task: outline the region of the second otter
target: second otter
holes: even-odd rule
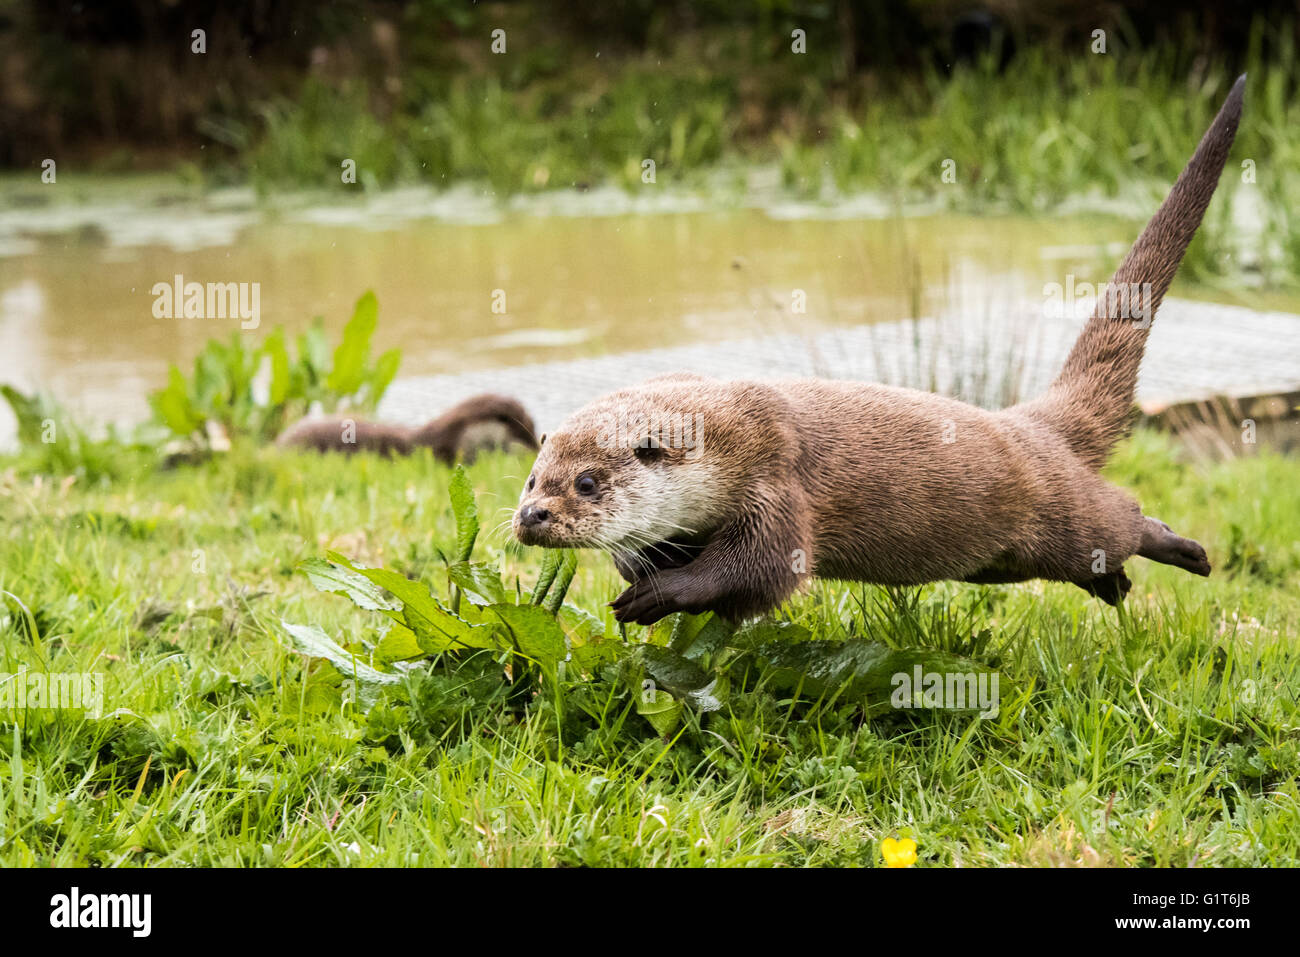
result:
[[[478,452],[517,443],[534,450],[538,448],[533,420],[520,403],[511,397],[484,393],[459,403],[425,425],[413,428],[387,423],[330,418],[303,419],[278,436],[277,446],[310,449],[321,452],[345,452],[370,451],[389,456],[408,455],[417,448],[428,447],[439,461],[450,463],[459,458],[472,459]]]

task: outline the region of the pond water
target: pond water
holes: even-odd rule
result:
[[[996,310],[998,301],[1042,295],[1042,286],[1072,273],[1081,281],[1104,281],[1141,224],[1103,215],[1044,220],[926,214],[899,217],[873,203],[797,204],[779,199],[715,206],[690,196],[638,205],[616,190],[562,194],[501,204],[472,192],[401,191],[342,205],[318,202],[268,205],[243,192],[176,196],[109,183],[51,203],[11,193],[0,209],[0,379],[24,390],[48,389],[87,421],[136,420],[147,415],[146,394],[163,382],[169,362],[187,366],[206,339],[240,330],[239,318],[157,317],[155,285],[185,282],[257,284],[260,326],[240,333],[259,338],[276,325],[299,331],[319,314],[336,334],[361,292],[373,288],[381,304],[377,346],[403,348],[402,376],[439,373],[932,314],[963,298]],[[1228,293],[1199,293],[1231,302],[1241,301]]]

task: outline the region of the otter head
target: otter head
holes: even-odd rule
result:
[[[539,446],[536,435],[534,421],[519,401],[511,397],[491,394],[478,397],[479,412],[482,420],[496,424],[504,428],[506,439],[503,445],[511,441],[519,443],[535,451]]]
[[[506,448],[515,442],[533,450],[539,448],[532,418],[518,401],[510,397],[492,394],[487,394],[468,400],[458,407],[461,431],[457,441],[458,452],[467,461],[472,461],[480,450]]]
[[[655,402],[654,393],[619,392],[578,411],[555,433],[543,437],[540,452],[525,483],[513,522],[514,534],[522,543],[547,547],[597,548],[612,552],[632,552],[673,539],[693,539],[709,534],[727,494],[718,484],[717,472],[704,454],[697,414]]]
[[[530,449],[538,449],[533,420],[521,403],[511,397],[495,394],[483,394],[464,400],[412,433],[411,440],[414,445],[431,447],[437,457],[450,462],[459,457],[471,462],[479,452],[487,449],[506,448],[513,443],[519,443]]]

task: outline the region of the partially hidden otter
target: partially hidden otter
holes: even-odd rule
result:
[[[459,457],[469,460],[485,448],[504,447],[513,441],[534,450],[538,448],[533,420],[518,401],[510,397],[493,394],[483,394],[464,400],[423,426],[411,428],[395,424],[338,418],[306,418],[293,425],[278,437],[276,446],[312,449],[321,452],[345,452],[370,451],[391,456],[410,454],[416,448],[429,447],[440,461],[451,463]]]
[[[649,624],[673,612],[711,610],[735,620],[772,610],[808,576],[909,586],[942,579],[1001,584],[1038,578],[1076,584],[1114,606],[1131,588],[1122,564],[1134,554],[1205,576],[1211,571],[1204,548],[1143,513],[1130,497],[1097,474],[1128,424],[1149,324],[1212,197],[1237,129],[1245,77],[1238,80],[1185,169],[1120,266],[1050,389],[1034,400],[995,413],[938,395],[900,388],[831,380],[722,381],[686,374],[663,377],[612,393],[580,409],[543,443],[513,519],[514,534],[523,544],[607,549],[629,586],[611,605],[618,620]]]

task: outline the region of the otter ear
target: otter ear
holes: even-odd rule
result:
[[[650,464],[659,460],[663,454],[663,450],[655,439],[651,437],[647,437],[633,449],[636,458],[644,464]]]

